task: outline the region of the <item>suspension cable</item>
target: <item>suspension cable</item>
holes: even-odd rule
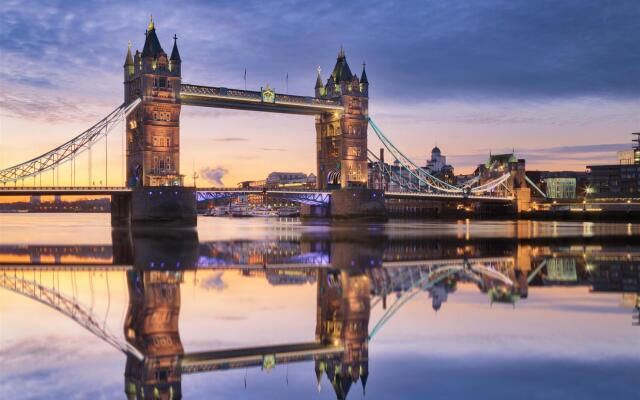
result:
[[[36,175],[53,168],[75,157],[92,146],[100,139],[108,134],[108,132],[120,118],[125,117],[141,103],[141,99],[139,98],[128,104],[122,104],[97,123],[79,135],[54,149],[25,162],[0,170],[0,183],[15,182],[19,180],[24,184],[23,178]]]
[[[441,180],[430,174],[416,164],[393,144],[369,116],[368,120],[374,131],[383,144],[391,154],[399,160],[401,164],[409,164],[404,167],[422,183],[436,190],[451,193],[462,193],[462,189]]]

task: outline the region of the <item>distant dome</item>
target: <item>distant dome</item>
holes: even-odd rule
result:
[[[432,149],[432,154],[441,154],[441,150],[436,146]]]

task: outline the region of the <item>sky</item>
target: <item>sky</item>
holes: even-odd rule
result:
[[[370,115],[395,144],[422,166],[436,143],[459,173],[468,173],[490,153],[514,151],[527,161],[528,169],[583,170],[589,164],[616,162],[616,151],[631,148],[631,132],[640,131],[640,4],[636,1],[529,1],[521,0],[385,2],[375,1],[242,1],[161,2],[157,1],[6,1],[0,7],[0,168],[8,167],[46,152],[88,128],[123,102],[122,69],[128,41],[141,50],[150,13],[165,51],[170,52],[173,34],[178,35],[183,83],[242,88],[245,68],[248,88],[257,89],[268,84],[280,92],[312,96],[317,67],[321,66],[325,80],[342,45],[352,70],[359,75],[365,60],[370,87]],[[242,180],[264,179],[270,171],[315,172],[315,127],[311,117],[183,107],[181,117],[181,172],[189,177],[197,170],[201,175],[198,185],[221,183],[230,186]],[[122,184],[122,128],[116,128],[107,145],[109,175],[105,178],[104,147],[93,150],[90,177],[88,155],[79,160],[80,183],[106,181],[113,185]],[[370,128],[369,149],[380,147]],[[63,182],[71,178],[69,172],[61,171]],[[45,174],[43,183],[50,183],[53,176]]]

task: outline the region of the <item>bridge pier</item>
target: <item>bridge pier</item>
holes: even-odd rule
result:
[[[131,219],[131,197],[130,193],[125,193],[121,194],[111,194],[111,224],[112,228],[125,228],[129,227]]]
[[[131,193],[112,195],[112,204],[111,217],[112,227],[116,228],[139,227],[155,227],[159,226],[175,228],[192,228],[197,226],[196,193],[195,188],[176,187],[145,187],[134,189]]]
[[[387,216],[384,199],[384,191],[376,189],[356,188],[349,188],[331,191],[331,203],[327,206],[301,205],[301,216],[309,218],[361,219],[386,220]]]

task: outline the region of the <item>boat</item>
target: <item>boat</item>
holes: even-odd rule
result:
[[[300,215],[300,209],[296,207],[281,207],[277,212],[277,216],[280,217],[296,217]]]
[[[266,207],[257,207],[252,210],[251,211],[251,215],[255,217],[277,217],[278,213],[274,210],[270,209]]]
[[[234,204],[236,205],[232,205],[229,209],[229,214],[233,217],[251,217],[252,215],[251,211],[248,205],[246,204]]]

